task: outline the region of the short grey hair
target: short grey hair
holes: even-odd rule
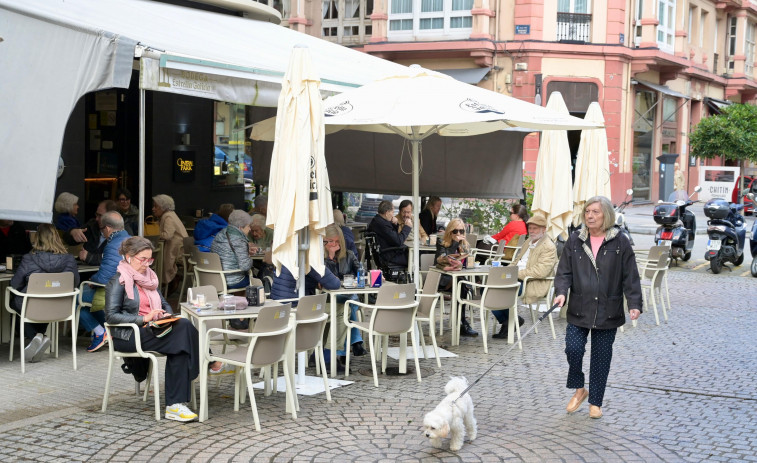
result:
[[[379,215],[383,215],[387,213],[389,211],[394,211],[394,207],[391,201],[385,200],[384,200],[379,203],[377,211]]]
[[[254,214],[251,218],[251,222],[253,226],[258,226],[262,228],[266,228],[266,217],[261,214]]]
[[[341,210],[337,209],[334,209],[333,212],[334,224],[335,224],[340,227],[345,226],[345,223],[344,214]]]
[[[175,211],[175,203],[172,197],[164,194],[160,194],[153,197],[153,201],[164,211]]]
[[[268,200],[267,196],[263,195],[259,195],[254,198],[254,202],[253,203],[255,208],[267,207],[268,201]]]
[[[606,231],[615,225],[615,214],[614,207],[608,198],[601,196],[594,196],[587,200],[582,209],[582,215],[581,220],[585,225],[585,216],[587,207],[595,203],[599,203],[603,216],[602,231]]]
[[[124,222],[123,218],[119,212],[115,211],[109,211],[102,215],[101,221],[101,225],[109,227],[115,231],[119,231],[124,229]]]
[[[241,230],[250,224],[254,219],[247,213],[241,210],[235,209],[237,210],[232,211],[228,218],[228,223],[233,226]]]
[[[66,192],[62,192],[57,198],[54,204],[54,208],[57,213],[72,213],[74,206],[78,203],[79,199],[76,195]]]

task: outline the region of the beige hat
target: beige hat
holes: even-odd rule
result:
[[[547,220],[541,215],[534,215],[534,216],[530,218],[527,222],[527,224],[534,224],[538,226],[545,227],[546,229],[547,225]]]

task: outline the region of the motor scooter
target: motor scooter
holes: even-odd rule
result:
[[[626,222],[623,213],[627,205],[631,203],[633,199],[632,197],[633,189],[627,189],[626,192],[627,196],[625,200],[614,208],[616,217],[615,226],[619,228],[620,232],[626,236],[633,247],[634,242],[629,230]]]
[[[750,240],[750,251],[753,258],[750,268],[751,275],[757,278],[757,218],[753,223]],[[747,196],[754,204],[755,201],[755,194],[750,192]]]
[[[686,209],[696,202],[689,199],[695,194],[701,192],[701,186],[696,186],[693,192],[686,201],[681,200],[671,203],[661,201],[654,209],[653,213],[654,221],[661,226],[656,230],[655,241],[658,245],[671,245],[671,256],[675,259],[690,260],[696,233],[696,219],[694,214]]]
[[[712,272],[716,274],[720,273],[725,262],[731,262],[737,266],[742,265],[744,258],[744,249],[746,230],[744,218],[740,213],[743,209],[743,205],[732,204],[722,199],[712,199],[705,204],[704,213],[709,218],[707,232],[709,238],[704,258],[709,261]]]

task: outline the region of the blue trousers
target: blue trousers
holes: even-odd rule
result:
[[[105,317],[104,310],[94,312],[90,312],[89,307],[82,307],[80,311],[79,320],[79,326],[87,332],[93,331],[96,327],[105,323]],[[98,287],[91,287],[88,285],[84,285],[82,293],[82,301],[90,303],[92,302],[95,292]]]
[[[582,365],[587,339],[590,331],[592,340],[591,349],[590,380],[588,401],[591,405],[602,406],[604,394],[612,358],[612,348],[617,329],[591,329],[579,327],[568,323],[566,331],[566,344],[565,351],[569,368],[566,387],[570,389],[576,389],[584,387],[585,381]]]

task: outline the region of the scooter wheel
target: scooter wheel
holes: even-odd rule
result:
[[[722,262],[717,258],[712,258],[710,262],[710,266],[713,273],[714,274],[718,274],[721,272],[722,268]]]
[[[691,251],[689,251],[685,253],[682,258],[683,261],[686,261],[690,260],[692,254]]]
[[[744,259],[744,254],[742,253],[737,259],[734,263],[735,266],[739,266],[743,263]]]
[[[757,257],[754,257],[750,268],[751,274],[752,276],[757,278]]]

